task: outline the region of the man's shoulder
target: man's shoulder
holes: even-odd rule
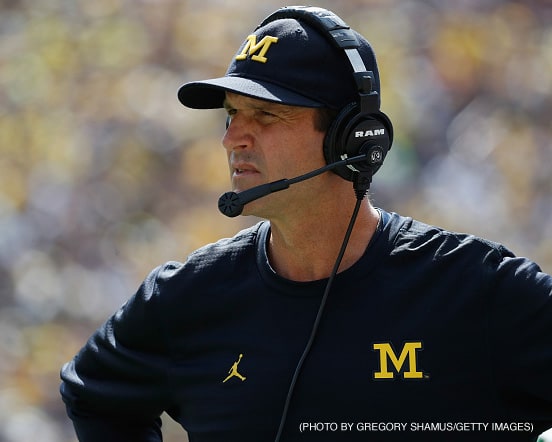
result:
[[[438,255],[462,253],[464,252],[479,253],[486,255],[493,255],[497,257],[513,256],[513,253],[507,249],[504,245],[481,237],[470,233],[460,232],[437,226],[415,219],[394,214],[390,214],[391,220],[389,224],[393,243],[393,253],[398,253],[406,251],[419,251],[428,250]]]
[[[252,226],[244,229],[235,234],[234,236],[220,239],[215,242],[207,244],[197,249],[189,254],[184,262],[172,261],[167,262],[156,269],[156,278],[161,280],[173,278],[184,271],[188,274],[195,274],[204,273],[209,270],[228,269],[234,266],[248,255],[255,254],[257,241],[262,230],[268,228],[265,222],[260,222]]]
[[[211,262],[220,259],[235,259],[245,252],[255,247],[260,233],[262,229],[266,228],[266,222],[260,222],[252,226],[244,229],[229,238],[222,238],[215,242],[207,244],[191,253],[188,257],[186,264],[194,261]]]

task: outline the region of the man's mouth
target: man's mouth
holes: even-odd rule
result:
[[[238,165],[234,167],[233,168],[233,172],[235,176],[240,176],[254,174],[258,173],[258,171],[254,166],[246,165]]]

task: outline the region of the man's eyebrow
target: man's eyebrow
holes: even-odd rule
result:
[[[253,110],[262,111],[271,111],[280,110],[281,112],[285,110],[286,106],[279,106],[275,103],[273,103],[266,101],[261,101],[259,102],[252,102],[247,104],[247,107]],[[234,105],[225,99],[223,102],[223,106],[225,110],[235,109]]]
[[[284,115],[285,114],[292,113],[295,107],[279,103],[272,102],[267,100],[253,100],[245,103],[245,108],[257,111],[262,111],[271,113]],[[232,110],[236,110],[235,106],[227,96],[223,101],[223,106],[226,111]]]

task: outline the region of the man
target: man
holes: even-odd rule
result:
[[[472,236],[453,233],[374,208],[364,195],[392,142],[392,126],[379,107],[379,75],[374,55],[368,42],[330,12],[314,8],[291,7],[273,14],[244,41],[223,78],[185,84],[178,93],[182,104],[196,108],[226,108],[229,124],[222,142],[228,156],[233,192],[222,199],[220,210],[267,218],[255,226],[192,253],[184,263],[169,262],[150,273],[136,294],[95,333],[74,360],[63,366],[61,392],[80,441],[160,441],[160,416],[163,411],[182,424],[193,442],[231,441],[498,440],[534,441],[552,422],[552,278],[527,259],[518,258],[502,246]]]

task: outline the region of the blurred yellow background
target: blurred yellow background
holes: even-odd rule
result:
[[[186,110],[176,99],[176,91],[183,82],[222,75],[242,40],[267,15],[285,3],[277,1],[165,0],[2,0],[0,8],[0,442],[72,442],[76,440],[58,393],[58,368],[76,352],[99,324],[132,294],[148,271],[166,260],[184,260],[189,251],[258,221],[250,218],[228,219],[218,213],[217,198],[229,185],[225,156],[220,144],[225,118],[223,111]],[[381,68],[383,109],[395,123],[395,143],[372,187],[372,199],[377,206],[453,230],[467,231],[505,244],[516,253],[536,260],[546,272],[552,272],[552,2],[548,0],[501,1],[495,0],[327,0],[315,4],[332,10],[373,43]],[[184,435],[168,422],[166,441],[186,440]]]

